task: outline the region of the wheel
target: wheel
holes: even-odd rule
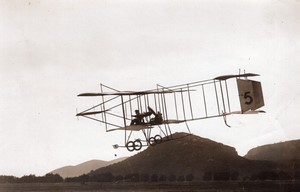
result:
[[[135,145],[133,141],[129,141],[126,145],[127,150],[131,152],[135,150]]]
[[[160,135],[156,135],[154,138],[156,144],[158,144],[162,142],[162,137]]]
[[[150,137],[148,142],[150,142],[148,143],[152,146],[155,146],[156,144],[155,138],[154,137]]]
[[[135,140],[133,144],[134,146],[134,150],[138,151],[142,148],[142,144],[140,140],[138,139],[139,140]]]

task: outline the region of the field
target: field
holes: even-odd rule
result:
[[[253,192],[271,192],[275,191],[284,192],[300,192],[300,181],[265,181],[263,182],[208,182],[186,183],[175,183],[170,184],[164,183],[113,183],[115,184],[107,183],[90,183],[86,184],[70,183],[44,184],[27,184],[13,184],[9,183],[5,184],[0,184],[0,192],[51,192],[55,191],[62,192],[110,192],[114,191],[121,192],[129,192],[152,191],[162,192],[166,191],[171,192],[183,191],[204,192],[240,192],[244,191]]]

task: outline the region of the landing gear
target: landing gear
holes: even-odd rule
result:
[[[159,144],[162,142],[162,137],[159,135],[155,135],[154,137],[150,137],[148,142],[150,142],[148,143],[152,146],[156,146],[154,145]]]
[[[132,152],[133,151],[138,151],[142,148],[143,144],[142,146],[142,141],[139,139],[138,139],[134,141],[128,141],[125,146],[126,147],[128,151]],[[158,144],[162,143],[163,139],[160,135],[155,135],[154,137],[150,137],[148,140],[148,142],[150,146],[154,146]],[[118,148],[119,147],[118,145],[114,145],[114,148]]]
[[[141,139],[138,139],[134,141],[130,141],[125,145],[127,149],[127,150],[131,152],[135,150],[138,151],[142,148],[142,144],[140,140]]]

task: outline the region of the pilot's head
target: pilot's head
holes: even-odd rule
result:
[[[138,114],[139,114],[139,110],[135,110],[135,113]]]

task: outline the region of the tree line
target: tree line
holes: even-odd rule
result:
[[[54,174],[50,173],[43,176],[36,176],[32,174],[30,175],[26,175],[19,178],[14,176],[3,176],[5,175],[0,176],[0,183],[59,183],[64,182],[64,179],[58,174]]]
[[[190,182],[195,180],[195,176],[193,174],[181,175],[177,175],[171,174],[167,175],[163,174],[143,174],[135,173],[124,175],[116,175],[116,176],[109,172],[101,174],[84,174],[77,177],[70,177],[63,179],[59,174],[55,174],[49,173],[44,176],[26,175],[19,178],[14,176],[8,176],[0,175],[0,183],[60,183],[64,182],[71,183],[76,183],[99,182]],[[247,180],[254,181],[261,180],[259,181],[270,180],[300,180],[300,171],[297,171],[292,175],[282,171],[277,172],[275,171],[262,171],[252,174],[248,176],[244,176],[241,178],[238,172],[226,172],[228,171],[220,172],[213,172],[209,171],[203,173],[202,178],[196,178],[205,181],[230,181]]]
[[[67,178],[66,177],[65,182],[79,182],[83,183],[88,182],[176,182],[193,181],[194,179],[194,175],[192,174],[183,175],[177,176],[172,174],[168,175],[160,174],[143,174],[135,173],[124,175],[126,176],[120,175],[115,176],[111,173],[109,172],[107,173],[100,174],[94,175],[89,175],[85,174],[78,177]]]
[[[284,171],[259,171],[250,175],[246,176],[240,177],[238,172],[226,172],[228,171],[220,172],[212,172],[208,171],[210,172],[205,172],[203,175],[203,180],[206,181],[227,181],[232,180],[230,181],[243,180],[257,181],[274,180],[300,180],[300,171],[296,171],[293,173],[288,173]]]

